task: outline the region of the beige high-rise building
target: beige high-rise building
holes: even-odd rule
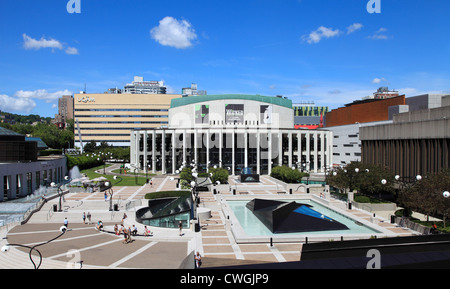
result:
[[[98,145],[104,141],[113,146],[125,147],[130,146],[130,131],[138,129],[147,129],[164,128],[168,126],[168,111],[172,99],[181,97],[181,94],[82,94],[74,94],[75,145],[77,147],[84,147],[85,144],[91,141],[95,141]]]

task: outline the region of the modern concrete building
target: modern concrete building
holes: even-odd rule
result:
[[[124,89],[124,93],[129,94],[166,94],[167,89],[165,85],[164,86],[164,81],[144,81],[144,77],[135,76],[133,82],[125,85]]]
[[[325,167],[332,166],[332,133],[324,130],[295,130],[294,125],[294,118],[291,100],[283,98],[254,95],[207,95],[185,97],[172,100],[169,112],[169,121],[168,128],[160,129],[139,129],[133,131],[131,135],[131,163],[138,168],[154,172],[173,173],[183,165],[195,163],[201,171],[205,171],[208,167],[215,166],[229,168],[231,174],[240,174],[244,168],[250,168],[253,173],[260,174],[269,174],[273,166],[280,165],[295,166],[300,169],[316,172],[323,172]]]
[[[181,97],[181,95],[163,94],[130,94],[123,93],[119,94],[74,94],[75,142],[75,147],[81,147],[91,141],[95,141],[98,145],[102,142],[107,142],[110,146],[130,147],[130,130],[159,128],[168,126],[168,110],[172,99]]]
[[[353,161],[361,161],[361,150],[360,131],[359,133],[361,127],[371,126],[383,124],[387,124],[392,123],[392,120],[387,120],[387,121],[360,123],[351,124],[339,126],[336,126],[325,128],[333,133],[333,166],[344,166],[349,163]]]
[[[0,127],[0,202],[27,196],[31,194],[42,185],[50,184],[51,182],[60,183],[66,174],[66,158],[63,156],[38,157],[38,145],[36,141],[26,141],[25,136]]]
[[[448,99],[450,96],[445,96],[441,95],[439,103],[447,104],[446,106],[416,110],[400,114],[394,115],[392,124],[387,124],[368,127],[362,127],[360,131],[360,136],[362,144],[362,162],[369,163],[388,167],[395,173],[408,180],[419,174],[424,175],[428,173],[436,173],[442,170],[449,168],[450,134],[450,108]],[[419,96],[415,99],[410,100],[412,104],[415,100],[421,102],[425,98],[430,99],[427,97]]]

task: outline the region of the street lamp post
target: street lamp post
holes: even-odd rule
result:
[[[57,193],[59,197],[59,205],[58,212],[62,212],[62,201],[63,195],[61,187],[71,182],[72,179],[68,176],[64,176],[66,177],[64,179],[65,181],[58,185],[53,182],[49,185],[52,187],[57,187]]]
[[[39,250],[36,249],[37,247],[42,245],[47,244],[59,238],[63,235],[64,235],[67,230],[67,226],[61,226],[59,230],[60,230],[61,234],[50,240],[39,244],[37,244],[31,247],[26,245],[18,244],[7,244],[3,246],[2,245],[1,251],[4,253],[8,252],[10,248],[8,247],[13,246],[14,246],[26,248],[30,250],[29,253],[29,258],[34,267],[34,269],[39,269],[42,263],[42,255]],[[39,256],[40,260],[37,266],[32,257],[32,252],[33,250],[37,252]]]

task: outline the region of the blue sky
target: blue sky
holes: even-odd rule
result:
[[[143,76],[145,80],[164,80],[171,93],[180,93],[182,88],[194,83],[210,94],[238,93],[287,96],[295,102],[314,101],[316,105],[328,106],[332,109],[371,94],[380,86],[387,86],[409,96],[425,93],[450,93],[450,1],[436,0],[380,0],[382,13],[368,13],[367,7],[368,0],[267,0],[224,1],[204,0],[189,1],[127,0],[80,0],[82,13],[67,13],[67,0],[0,0],[0,110],[22,114],[36,114],[53,117],[56,112],[57,98],[66,93],[77,93],[86,87],[88,93],[102,93],[110,87],[122,88],[136,76]]]

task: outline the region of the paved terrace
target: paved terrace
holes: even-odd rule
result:
[[[0,232],[1,237],[8,237],[0,241],[0,247],[7,243],[33,246],[47,241],[57,236],[65,218],[69,221],[68,230],[64,235],[48,244],[37,246],[43,257],[41,268],[80,268],[82,260],[82,268],[153,268],[162,269],[193,268],[192,252],[200,252],[203,257],[203,267],[230,266],[239,265],[277,263],[300,260],[303,242],[275,243],[271,246],[268,239],[266,243],[236,243],[220,204],[220,199],[228,197],[243,198],[261,196],[284,196],[276,194],[281,190],[270,178],[261,175],[261,183],[245,185],[246,195],[239,194],[241,187],[235,181],[235,177],[230,177],[230,185],[238,190],[235,197],[232,192],[220,192],[220,195],[215,195],[211,192],[200,192],[201,203],[200,207],[211,208],[211,217],[201,223],[202,228],[199,233],[191,229],[183,229],[183,235],[179,236],[178,229],[151,228],[154,234],[150,236],[134,236],[132,243],[122,244],[123,236],[115,236],[112,232],[114,224],[120,225],[124,212],[129,216],[124,222],[125,226],[137,225],[141,234],[143,226],[134,222],[135,209],[146,204],[143,200],[145,194],[158,191],[175,190],[176,183],[165,176],[153,177],[153,186],[148,185],[132,187],[114,187],[113,203],[119,202],[119,211],[109,211],[109,199],[105,202],[103,192],[66,194],[62,212],[53,212],[53,205],[58,203],[58,199],[51,200],[43,206],[41,210],[33,215],[27,224],[14,226]],[[331,205],[380,226],[399,236],[415,235],[412,231],[396,226],[388,221],[388,212],[382,212],[374,219],[371,213],[355,209],[347,210],[344,202],[332,200]],[[9,252],[0,254],[0,268],[34,268],[29,258],[27,249],[11,246]],[[84,224],[82,218],[83,212],[92,214],[91,223]],[[105,226],[105,231],[99,231],[94,227],[98,220],[102,220]],[[33,252],[33,259],[37,264],[40,258]]]

